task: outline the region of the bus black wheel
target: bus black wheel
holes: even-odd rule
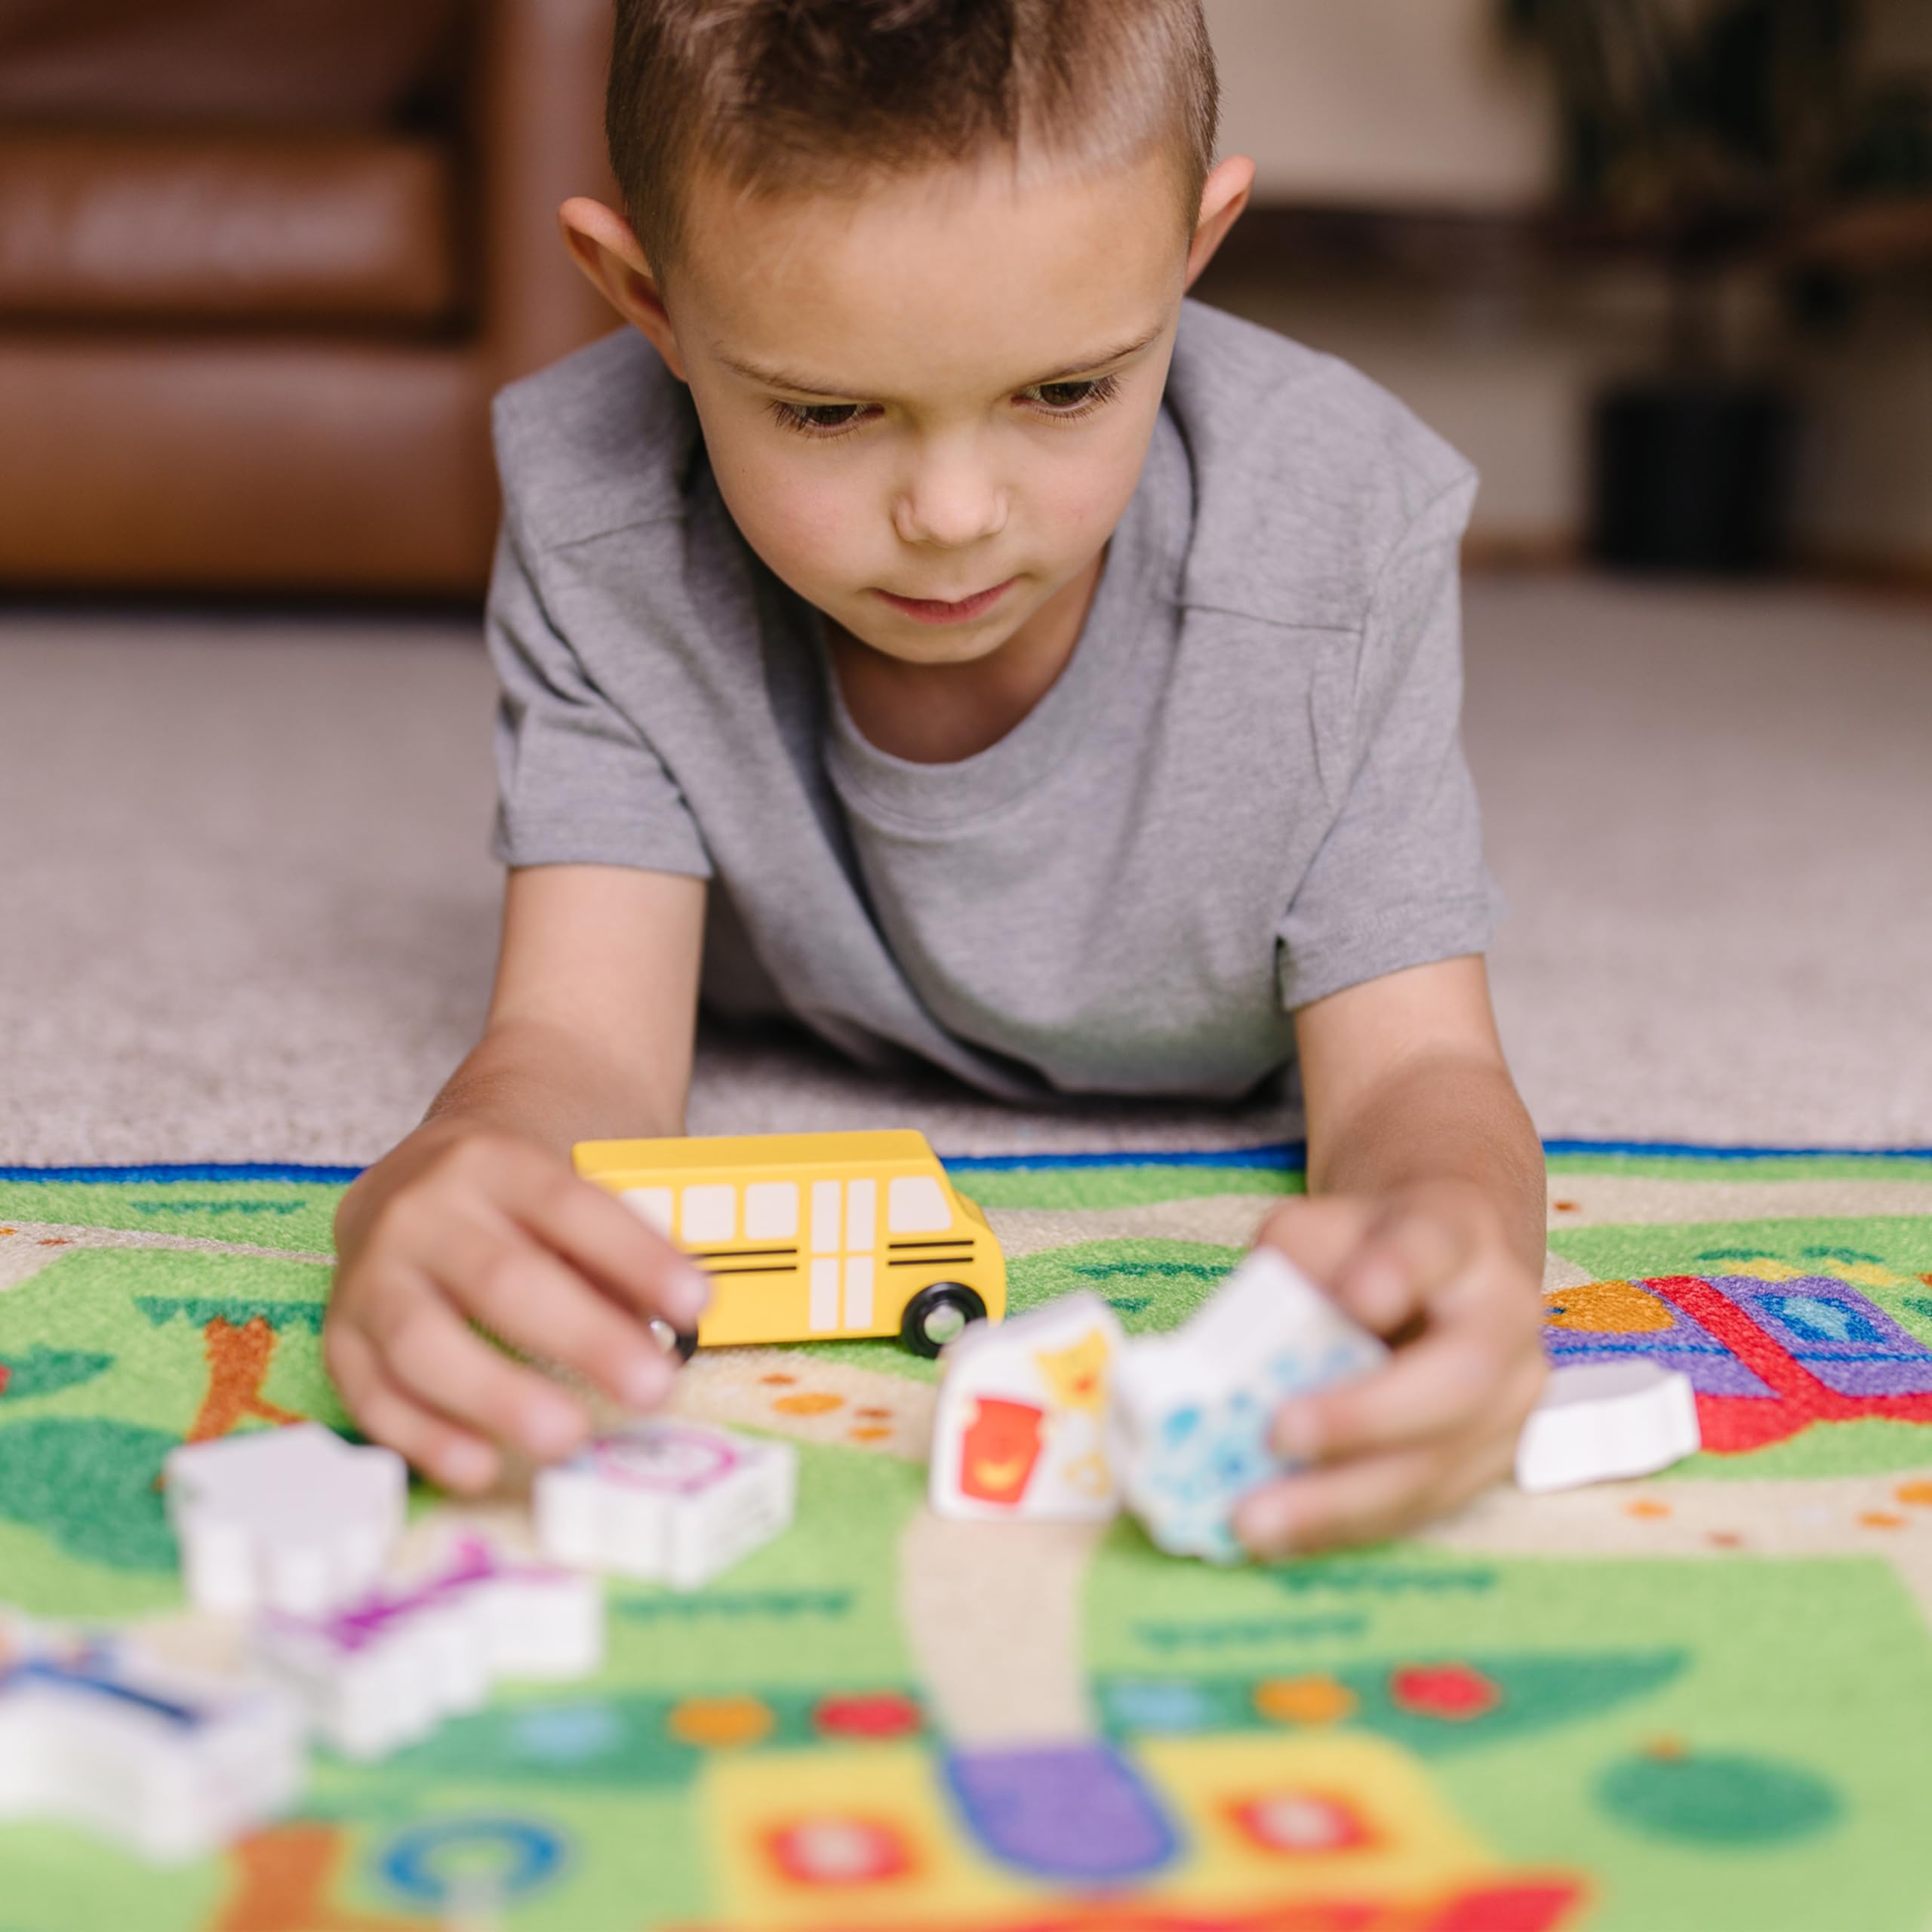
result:
[[[970,1324],[986,1318],[986,1303],[976,1291],[961,1284],[940,1281],[918,1291],[907,1303],[902,1319],[900,1337],[903,1345],[912,1352],[928,1358],[937,1357],[947,1343],[956,1339]]]
[[[698,1347],[699,1338],[696,1331],[678,1331],[662,1319],[653,1318],[648,1324],[652,1334],[667,1353],[674,1353],[681,1361],[689,1362]]]

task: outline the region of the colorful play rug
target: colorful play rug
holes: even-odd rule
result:
[[[300,1814],[205,1863],[158,1873],[65,1829],[0,1826],[0,1926],[7,1932],[397,1932],[442,1924],[573,1932],[1924,1932],[1932,1915],[1932,1157],[1711,1157],[1595,1149],[1552,1158],[1548,1343],[1559,1360],[1641,1351],[1684,1368],[1696,1383],[1709,1451],[1663,1478],[1532,1500],[1506,1492],[1418,1540],[1320,1561],[1223,1573],[1156,1555],[1137,1530],[942,1523],[921,1507],[931,1367],[880,1343],[700,1357],[680,1398],[689,1411],[795,1438],[804,1463],[796,1530],[694,1596],[614,1587],[608,1668],[595,1682],[519,1690],[373,1768],[320,1758]],[[0,1596],[48,1617],[164,1619],[162,1639],[188,1643],[156,1475],[174,1444],[307,1417],[343,1421],[318,1366],[334,1177],[300,1171],[201,1170],[0,1178]],[[1008,1246],[1017,1308],[1077,1287],[1105,1294],[1131,1330],[1171,1324],[1221,1275],[1271,1199],[1300,1183],[1277,1149],[1246,1155],[958,1163]]]

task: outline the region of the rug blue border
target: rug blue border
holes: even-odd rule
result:
[[[294,1163],[162,1163],[41,1167],[0,1165],[0,1182],[158,1183],[259,1181],[346,1185],[362,1171],[355,1167]],[[942,1157],[949,1171],[987,1171],[1133,1167],[1278,1167],[1298,1171],[1305,1163],[1305,1143],[1279,1142],[1237,1148],[1204,1150],[1121,1150],[1079,1153],[1048,1152]],[[1932,1164],[1932,1146],[1877,1148],[1712,1145],[1687,1142],[1559,1139],[1543,1143],[1546,1155],[1680,1158],[1715,1162],[1827,1158],[1857,1160],[1911,1160]]]
[[[363,1171],[355,1167],[277,1163],[165,1163],[123,1165],[0,1166],[0,1182],[90,1182],[97,1183],[269,1181],[348,1184]]]
[[[989,1171],[1134,1166],[1283,1167],[1297,1170],[1306,1164],[1306,1143],[1282,1142],[1229,1149],[1173,1151],[1121,1150],[1108,1152],[945,1157],[948,1169]],[[1683,1142],[1555,1139],[1543,1143],[1546,1156],[1589,1155],[1672,1157],[1723,1162],[1769,1159],[1844,1158],[1860,1160],[1915,1160],[1932,1164],[1932,1146],[1874,1148],[1714,1145]]]

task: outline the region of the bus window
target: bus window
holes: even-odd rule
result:
[[[868,1251],[876,1246],[876,1181],[867,1179],[854,1180],[848,1184],[846,1206],[847,1217],[844,1247],[848,1251]]]
[[[799,1189],[795,1182],[759,1182],[749,1184],[746,1189],[744,1232],[746,1239],[792,1240],[797,1236],[799,1218]]]
[[[637,1187],[623,1190],[620,1197],[630,1208],[658,1232],[669,1238],[673,1232],[673,1199],[672,1189],[664,1187]]]
[[[686,1244],[726,1242],[735,1238],[737,1223],[736,1189],[731,1183],[687,1186],[682,1190],[681,1239]]]
[[[811,1246],[815,1254],[836,1254],[840,1249],[840,1183],[835,1180],[814,1181],[811,1185]]]
[[[814,1257],[810,1263],[808,1280],[808,1324],[814,1334],[835,1332],[838,1326],[840,1261],[837,1256]]]
[[[953,1217],[943,1189],[937,1180],[928,1175],[894,1177],[889,1184],[888,1217],[890,1233],[943,1232],[951,1226]]]

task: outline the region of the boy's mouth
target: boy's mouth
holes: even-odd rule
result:
[[[997,585],[958,601],[909,598],[880,589],[873,593],[897,611],[918,623],[935,625],[964,623],[987,613],[1018,579],[1010,578]]]

